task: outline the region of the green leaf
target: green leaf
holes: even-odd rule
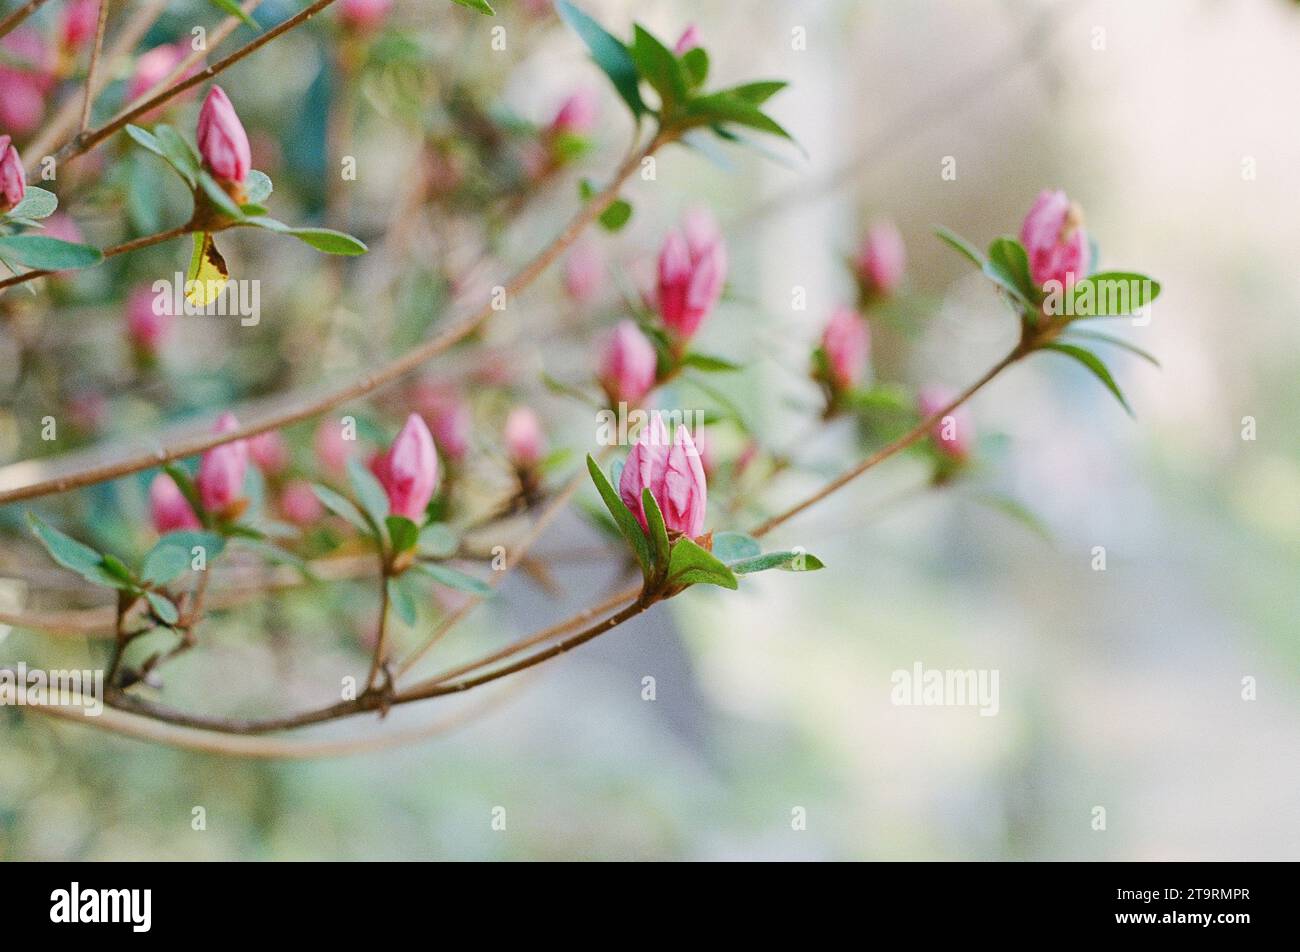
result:
[[[1059,342],[1054,342],[1044,345],[1044,349],[1056,351],[1074,359],[1091,371],[1107,388],[1115,397],[1131,417],[1136,416],[1107,368],[1102,361],[1089,351],[1077,346]]]
[[[726,531],[715,533],[713,539],[713,554],[721,561],[727,564],[760,555],[761,547],[758,541],[746,534],[738,532]]]
[[[202,524],[209,525],[211,520],[202,503],[201,497],[193,480],[185,469],[175,462],[165,464],[162,468],[172,479]]]
[[[310,227],[293,227],[274,219],[262,216],[252,216],[244,219],[242,224],[249,225],[278,233],[292,236],[318,250],[328,254],[347,256],[355,256],[367,253],[368,247],[358,239],[348,234],[331,229]]]
[[[47,525],[34,514],[28,513],[28,522],[34,534],[57,564],[74,572],[93,584],[117,588],[125,587],[122,580],[111,573],[105,568],[102,555],[97,551]]]
[[[633,213],[633,206],[626,200],[618,198],[609,205],[601,214],[598,219],[601,226],[610,232],[616,232],[626,225]]]
[[[198,174],[197,179],[199,187],[217,209],[224,215],[237,222],[245,220],[245,216],[242,210],[238,205],[227,193],[211,174],[202,169]]]
[[[682,63],[664,44],[640,25],[636,23],[630,53],[638,73],[659,95],[661,102],[661,119],[666,122],[678,109],[687,97],[687,80]]]
[[[1146,275],[1128,272],[1100,272],[1078,281],[1072,287],[1071,314],[1081,319],[1092,317],[1115,317],[1129,315],[1141,309],[1159,296],[1161,286]]]
[[[406,517],[398,515],[388,515],[385,520],[392,544],[392,552],[399,553],[412,549],[416,546],[419,535],[419,530],[415,523]]]
[[[318,484],[312,484],[312,490],[324,506],[332,512],[343,518],[366,535],[372,537],[376,535],[376,529],[353,503],[335,491],[325,486]]]
[[[100,263],[103,254],[96,248],[82,244],[77,244],[40,234],[23,234],[0,237],[0,254],[30,268],[38,270],[57,271],[82,269]]]
[[[743,369],[741,365],[715,356],[698,353],[689,353],[682,360],[683,366],[691,367],[706,373],[727,372],[734,372]]]
[[[966,258],[979,269],[983,270],[986,263],[984,257],[971,243],[944,227],[940,226],[935,229],[935,234],[943,241]]]
[[[416,562],[412,567],[429,576],[444,586],[483,597],[492,594],[492,588],[484,582],[470,575],[440,563]]]
[[[21,218],[37,220],[46,218],[56,210],[58,205],[58,200],[55,194],[39,187],[27,185],[23,200],[8,212],[10,219]]]
[[[600,69],[606,74],[620,96],[632,111],[634,118],[640,119],[648,110],[639,92],[639,73],[628,48],[593,19],[568,0],[556,0],[555,9],[560,18],[574,30],[587,46]]]
[[[778,551],[751,557],[728,563],[728,567],[738,575],[751,574],[772,569],[778,569],[797,572],[818,570],[824,568],[824,564],[816,556],[800,551]]]
[[[256,29],[260,30],[260,26],[257,23],[249,14],[244,11],[236,0],[208,0],[212,5],[231,16],[236,17],[245,24]]]
[[[688,84],[693,89],[701,87],[707,78],[710,63],[708,54],[703,47],[694,47],[681,56],[681,61]]]
[[[788,86],[788,82],[775,80],[757,81],[740,85],[724,91],[756,106],[760,106],[773,96]]]
[[[102,557],[104,569],[121,583],[121,588],[134,589],[138,587],[138,581],[132,571],[116,556],[110,553],[104,553]]]
[[[1005,495],[989,493],[972,496],[974,500],[1020,523],[1026,528],[1038,535],[1046,541],[1052,541],[1051,531],[1039,516],[1017,500]]]
[[[711,584],[733,590],[738,589],[738,581],[730,568],[713,555],[688,538],[683,537],[673,545],[669,563],[668,584],[674,585]]]
[[[153,133],[163,152],[163,156],[193,187],[201,171],[201,160],[197,153],[187,140],[170,125],[161,124],[154,127]]]
[[[1126,340],[1103,333],[1074,327],[1069,328],[1070,339],[1076,339],[1081,338],[1109,344],[1127,351],[1147,361],[1157,368],[1161,366],[1158,360],[1150,353]]]
[[[420,555],[436,558],[447,558],[454,554],[458,547],[458,540],[456,535],[446,523],[438,522],[431,522],[423,527],[419,532],[417,545]]]
[[[245,184],[246,205],[260,205],[272,194],[273,186],[271,179],[263,172],[255,169],[249,171]]]
[[[646,516],[652,561],[656,576],[661,577],[666,573],[669,562],[670,546],[665,523],[660,509],[649,488],[642,488],[642,507]]]
[[[205,559],[209,562],[219,556],[224,549],[225,541],[221,535],[211,532],[177,531],[163,535],[145,557],[142,568],[141,577],[147,583],[159,585],[168,583],[188,569],[192,562],[194,548],[199,547],[205,550]]]
[[[319,577],[314,573],[308,563],[300,556],[264,539],[255,536],[247,532],[243,532],[238,535],[237,540],[241,545],[259,553],[272,563],[289,565],[297,570],[307,579],[319,581]]]
[[[793,137],[781,126],[759,109],[756,105],[729,92],[721,92],[695,98],[691,101],[685,111],[692,125],[723,123],[731,123],[765,132],[793,141]]]
[[[599,494],[624,539],[630,544],[646,578],[650,579],[652,563],[650,544],[641,528],[638,520],[622,500],[590,453],[587,457],[588,469]]]
[[[486,0],[451,0],[455,3],[489,16],[495,16],[495,11]]]
[[[389,503],[386,491],[371,471],[355,458],[350,458],[347,462],[347,469],[350,483],[363,510],[376,530],[382,533],[389,511]]]
[[[160,621],[169,626],[174,625],[179,621],[179,612],[172,601],[159,593],[147,590],[144,595],[154,613]]]
[[[988,258],[982,269],[985,274],[1025,307],[1035,307],[1043,292],[1036,287],[1030,275],[1027,254],[1019,242],[1012,238],[999,237],[990,244]]]
[[[409,583],[402,585],[402,577],[391,577],[386,580],[386,587],[389,603],[408,627],[414,625],[417,619],[417,607],[415,598],[409,587]]]

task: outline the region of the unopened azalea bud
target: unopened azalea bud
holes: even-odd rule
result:
[[[901,281],[906,267],[906,251],[901,234],[891,220],[882,220],[871,225],[861,247],[856,263],[858,277],[866,293],[884,296],[894,293]]]
[[[690,24],[678,39],[674,47],[674,52],[680,56],[692,49],[699,47],[701,43],[699,32],[695,24]]]
[[[25,196],[26,186],[25,174],[18,151],[11,143],[11,137],[7,135],[0,135],[0,213],[6,212],[19,204]]]
[[[556,133],[565,133],[573,135],[588,135],[593,129],[597,120],[598,100],[594,90],[584,87],[571,94],[562,104],[551,123],[551,130]]]
[[[158,473],[151,482],[149,492],[151,517],[155,530],[160,534],[181,530],[194,530],[200,528],[200,523],[192,508],[170,475],[166,473]]]
[[[221,87],[214,85],[210,90],[200,110],[197,128],[197,145],[204,163],[217,179],[242,186],[251,167],[251,151],[245,130],[233,106]]]
[[[707,500],[707,482],[698,451],[686,427],[678,427],[675,438],[671,440],[661,414],[654,413],[630,452],[621,475],[619,489],[620,497],[636,516],[643,529],[648,529],[642,502],[642,489],[648,489],[662,512],[666,528],[671,532],[681,533],[693,538],[702,534]]]
[[[381,457],[375,472],[388,495],[391,514],[403,516],[417,523],[423,522],[427,505],[432,498],[438,483],[438,464],[433,438],[422,417],[412,412],[386,454]]]
[[[343,0],[339,6],[340,21],[346,28],[360,32],[370,31],[378,27],[388,15],[392,6],[392,0]]]
[[[693,337],[703,319],[709,314],[720,298],[726,278],[727,256],[725,244],[711,216],[698,211],[685,217],[681,231],[673,231],[666,237],[659,256],[656,302],[663,323],[681,344]]]
[[[1021,224],[1020,240],[1027,253],[1031,277],[1040,288],[1052,281],[1059,282],[1063,288],[1071,287],[1074,282],[1088,274],[1091,254],[1088,237],[1083,224],[1082,210],[1061,190],[1043,190]]]
[[[205,452],[201,458],[196,483],[202,504],[207,511],[229,519],[237,518],[246,504],[243,490],[248,461],[248,448],[245,440],[235,440],[212,448]],[[214,433],[228,433],[238,429],[239,425],[233,414],[226,412],[218,419]]]
[[[101,0],[71,0],[64,6],[58,29],[59,45],[67,52],[75,52],[92,40],[97,30],[99,11]]]
[[[531,408],[526,406],[521,406],[513,408],[507,418],[504,428],[504,440],[508,457],[518,469],[532,469],[540,462],[545,451],[546,441],[539,418]]]
[[[591,240],[577,243],[566,259],[564,270],[564,282],[565,290],[571,298],[580,303],[590,302],[601,290],[604,265],[599,247]]]
[[[271,430],[250,438],[248,442],[249,454],[252,460],[264,474],[269,476],[278,474],[287,468],[291,458],[289,448],[283,436],[279,431]]]
[[[168,295],[156,295],[149,286],[139,286],[128,297],[126,308],[127,333],[131,343],[137,352],[146,356],[157,356],[174,322]]]
[[[415,393],[414,400],[417,409],[427,422],[433,434],[439,451],[447,458],[454,461],[462,460],[468,453],[473,420],[471,409],[455,390],[447,386],[434,384],[421,384]]]
[[[935,447],[945,455],[960,462],[968,457],[974,440],[974,430],[968,409],[963,405],[947,413],[934,424],[931,434]],[[950,404],[956,397],[955,393],[940,387],[931,387],[922,391],[919,397],[919,410],[923,419],[930,417]]]
[[[293,480],[285,485],[279,496],[279,509],[283,517],[291,523],[302,526],[311,524],[319,520],[324,514],[323,507],[310,484],[304,480]]]
[[[345,473],[348,458],[356,442],[344,438],[343,426],[338,420],[327,418],[320,423],[315,433],[313,445],[317,458],[326,472],[336,476]]]
[[[870,335],[867,323],[852,309],[840,306],[833,313],[823,334],[822,347],[826,358],[829,381],[835,391],[846,391],[854,389],[861,381],[868,360],[870,348]]]
[[[136,62],[134,72],[126,88],[124,100],[127,104],[133,102],[152,90],[172,73],[189,54],[191,50],[188,43],[180,42],[173,44],[164,44],[153,48],[141,55]],[[149,115],[156,115],[162,111],[161,107]],[[193,73],[187,70],[186,77]],[[197,71],[197,63],[192,70]]]
[[[654,346],[632,320],[624,320],[618,324],[605,340],[600,356],[599,381],[613,407],[624,401],[631,406],[638,405],[654,386],[657,372],[657,356]]]
[[[40,31],[25,25],[19,27],[0,40],[0,127],[20,136],[33,131],[40,123],[44,114],[46,97],[56,81],[54,65],[57,55],[47,44]]]

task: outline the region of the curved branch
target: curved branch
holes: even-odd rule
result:
[[[7,35],[47,1],[45,0],[27,0],[29,1],[0,21],[0,39]]]

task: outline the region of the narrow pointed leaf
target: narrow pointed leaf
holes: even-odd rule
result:
[[[631,547],[646,578],[650,577],[652,563],[650,545],[635,516],[622,500],[593,457],[588,455],[587,459],[589,472],[600,496],[621,534]]]
[[[1096,376],[1116,398],[1124,409],[1131,417],[1135,416],[1132,409],[1104,363],[1091,352],[1080,347],[1060,342],[1055,342],[1045,345],[1044,349],[1056,351],[1072,358],[1080,363]]]

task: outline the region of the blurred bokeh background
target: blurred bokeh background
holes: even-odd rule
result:
[[[829,568],[813,575],[763,574],[734,592],[698,589],[527,675],[473,694],[332,724],[304,736],[338,742],[392,736],[403,743],[350,756],[251,758],[178,750],[16,710],[0,710],[0,859],[1296,859],[1300,854],[1300,290],[1300,125],[1300,7],[1278,0],[687,3],[586,0],[585,7],[621,36],[635,19],[671,39],[694,19],[721,82],[780,77],[792,84],[770,107],[805,150],[728,151],[729,169],[685,148],[663,154],[654,181],[632,183],[633,221],[615,236],[592,232],[611,285],[628,284],[684,209],[707,205],[718,216],[732,257],[727,297],[701,333],[701,348],[747,366],[663,393],[665,406],[735,408],[761,447],[799,459],[750,498],[721,480],[711,500],[711,526],[737,529],[805,494],[856,459],[873,438],[843,418],[821,426],[808,357],[832,308],[855,295],[849,259],[872,220],[893,219],[907,244],[904,288],[872,311],[874,375],[902,389],[969,383],[1014,343],[1016,323],[986,281],[932,235],[940,223],[980,244],[1011,233],[1042,187],[1065,188],[1083,207],[1105,266],[1148,272],[1164,285],[1148,324],[1118,331],[1160,357],[1162,370],[1115,351],[1109,361],[1137,414],[1134,421],[1076,364],[1043,354],[1013,368],[972,402],[980,443],[968,473],[934,488],[926,455],[896,458],[778,530],[772,541],[816,551]],[[95,403],[82,445],[136,446],[148,431],[357,372],[428,334],[459,295],[490,286],[548,239],[577,205],[577,178],[601,180],[625,149],[632,125],[575,38],[542,3],[502,1],[495,21],[448,4],[400,1],[377,35],[342,38],[330,13],[235,67],[221,80],[251,131],[255,165],[272,173],[283,218],[332,222],[371,243],[372,255],[344,263],[257,233],[223,247],[233,272],[263,281],[260,325],[187,318],[159,368],[133,367],[122,345],[122,302],[133,286],[183,267],[189,251],[170,244],[25,296],[7,291],[0,462],[77,449],[39,444],[40,408]],[[168,666],[162,699],[190,710],[249,713],[292,710],[334,700],[339,676],[364,667],[373,583],[300,587],[217,614],[201,628],[201,646]],[[501,482],[492,462],[504,407],[524,399],[543,409],[553,445],[586,453],[594,442],[592,411],[540,383],[590,377],[594,331],[623,315],[617,290],[580,305],[564,293],[561,267],[421,380],[456,384],[475,406],[469,481]],[[538,561],[452,634],[421,670],[435,671],[593,603],[624,570],[577,507],[537,545]],[[146,157],[113,142],[56,187],[84,234],[104,244],[187,201],[154,182],[157,201],[132,205],[131,177]],[[122,550],[147,548],[146,481],[129,479],[33,507]],[[919,663],[937,669],[997,669],[1000,710],[892,705],[890,673]],[[601,95],[592,147],[545,181],[529,184],[528,141],[569,94],[586,85]],[[5,508],[5,610],[84,605],[22,534],[22,505]],[[101,660],[98,641],[4,627],[0,663],[61,667]],[[220,19],[207,4],[172,4],[142,49]],[[402,389],[357,409],[379,443],[390,436],[410,395]],[[734,423],[717,426],[718,455],[732,461],[747,440]],[[402,645],[416,645],[446,609],[433,599]],[[337,155],[356,155],[359,176],[345,188],[332,184]],[[287,433],[298,463],[311,457],[311,426]],[[270,25],[298,7],[266,1],[254,15]],[[190,101],[170,116],[188,134],[197,104]],[[491,50],[491,29],[503,24],[507,49]],[[35,23],[53,30],[57,2]]]

